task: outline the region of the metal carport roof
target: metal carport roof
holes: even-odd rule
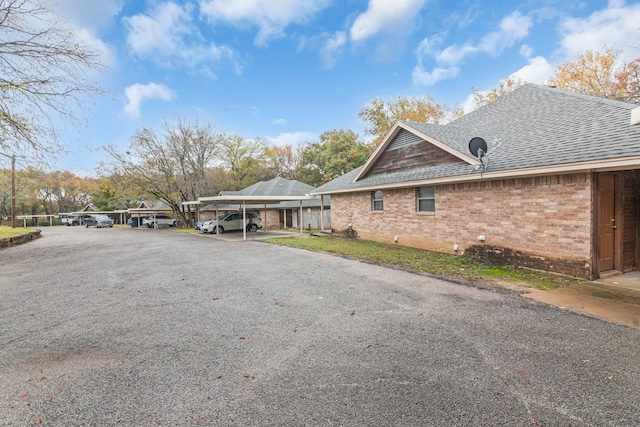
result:
[[[222,205],[228,205],[237,204],[242,206],[243,216],[243,222],[246,221],[246,205],[249,204],[265,204],[264,205],[275,204],[286,201],[299,201],[300,204],[299,215],[302,215],[302,202],[306,200],[321,200],[321,210],[322,208],[322,196],[316,196],[307,195],[301,196],[265,196],[249,195],[234,194],[230,195],[224,195],[198,198],[198,201],[186,202],[182,203],[185,205],[191,205],[207,203],[215,206]],[[243,226],[243,240],[246,240],[246,228]],[[303,233],[302,219],[300,217],[300,233]],[[216,218],[218,215],[216,212]]]

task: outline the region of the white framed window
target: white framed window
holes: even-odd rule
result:
[[[383,191],[379,190],[378,190],[371,193],[372,199],[372,209],[375,211],[382,211],[384,210],[383,201],[383,195],[384,197]]]
[[[416,190],[416,206],[418,212],[435,212],[435,186],[427,186],[425,187],[418,187]]]

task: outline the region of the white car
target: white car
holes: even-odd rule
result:
[[[143,219],[142,224],[147,226],[149,228],[153,228],[157,225],[167,225],[170,227],[177,227],[177,220],[167,215],[163,215],[159,214],[160,215],[153,215],[146,217],[148,218]]]
[[[201,228],[203,232],[212,234],[216,233],[220,234],[226,231],[233,231],[242,230],[245,226],[247,231],[254,232],[263,227],[261,220],[255,212],[246,212],[246,218],[243,225],[243,216],[242,212],[234,212],[225,214],[219,215],[217,219],[212,219],[204,222]]]

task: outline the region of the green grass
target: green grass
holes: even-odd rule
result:
[[[8,238],[15,237],[37,231],[37,228],[25,228],[19,227],[13,228],[10,226],[2,225],[0,228],[0,239],[4,238]]]
[[[581,282],[581,280],[537,271],[504,267],[488,266],[480,262],[461,256],[440,253],[402,246],[385,244],[361,240],[354,240],[337,237],[330,236],[326,237],[294,238],[275,238],[266,240],[276,244],[329,253],[380,265],[412,271],[464,282],[480,284],[485,283],[499,285],[513,285],[545,289],[554,289]]]

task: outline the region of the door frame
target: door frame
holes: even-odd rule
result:
[[[622,264],[624,227],[623,221],[624,217],[623,203],[622,172],[611,171],[609,172],[600,172],[594,174],[593,186],[594,214],[592,220],[594,233],[593,258],[594,274],[594,278],[598,278],[601,274],[599,262],[599,247],[598,216],[600,208],[599,185],[599,179],[601,175],[606,174],[613,175],[614,181],[614,216],[616,227],[614,231],[613,266],[613,271],[623,272]]]

